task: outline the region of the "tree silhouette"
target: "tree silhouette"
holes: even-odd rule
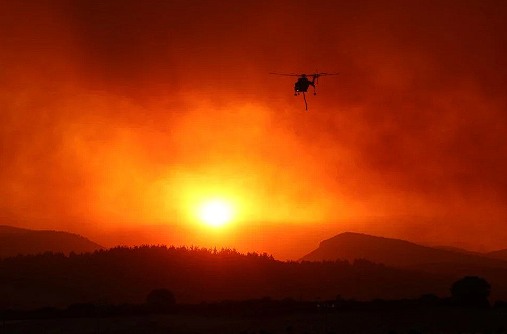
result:
[[[165,312],[169,311],[173,309],[176,303],[175,298],[172,292],[166,289],[155,289],[150,292],[147,297],[146,301],[150,310],[157,312]]]
[[[489,297],[491,288],[490,284],[483,278],[475,276],[467,276],[453,283],[450,290],[452,296],[460,305],[465,306],[485,308],[491,307],[487,298]]]
[[[386,267],[379,264],[354,265],[346,261],[303,262],[293,261],[278,261],[267,255],[252,253],[246,255],[230,249],[215,250],[200,248],[153,246],[144,245],[133,247],[120,247],[72,256],[51,253],[0,259],[0,311],[11,308],[22,308],[26,305],[65,307],[71,304],[107,299],[108,304],[138,303],[147,302],[147,293],[156,288],[168,288],[181,303],[197,303],[204,300],[211,302],[225,299],[244,300],[270,296],[273,300],[289,297],[299,300],[314,300],[317,295],[324,299],[333,299],[339,292],[344,300],[353,297],[357,287],[357,279],[360,278],[361,298],[368,299],[373,298],[394,299],[434,290],[439,291],[449,288],[451,283],[426,273]],[[502,279],[507,276],[503,270],[492,274]],[[21,293],[29,287],[31,293]],[[504,287],[501,297],[507,293]],[[145,310],[149,308],[148,304],[144,304]]]

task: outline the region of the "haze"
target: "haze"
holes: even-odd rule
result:
[[[504,1],[386,1],[216,1],[140,2],[142,1],[2,1],[0,28],[0,215],[3,223],[25,228],[66,230],[84,235],[103,245],[154,243],[234,247],[241,251],[265,251],[279,258],[296,258],[315,248],[319,241],[343,231],[355,231],[434,244],[448,244],[476,250],[507,248],[507,145],[507,7]],[[308,96],[309,110],[305,112],[303,100],[292,95],[294,78],[270,76],[269,72],[310,72],[315,70],[341,73],[337,77],[321,78],[317,96]],[[228,201],[237,213],[226,229],[212,229],[196,220],[196,207],[208,200]]]

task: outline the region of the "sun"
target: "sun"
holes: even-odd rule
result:
[[[214,200],[203,203],[200,207],[199,210],[199,217],[203,223],[216,228],[224,226],[232,220],[233,210],[231,204],[227,202],[220,200]]]

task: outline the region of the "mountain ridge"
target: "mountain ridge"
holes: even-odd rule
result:
[[[45,230],[34,230],[15,227],[7,225],[0,225],[0,258],[13,257],[11,256],[34,254],[48,252],[70,254],[71,252],[80,253],[92,252],[100,249],[104,249],[104,247],[96,243],[81,235],[63,231]]]
[[[507,268],[507,261],[499,258],[489,257],[483,253],[476,254],[472,252],[468,253],[458,252],[454,250],[426,246],[414,243],[406,240],[369,235],[364,233],[344,232],[325,240],[321,241],[318,248],[300,258],[300,261],[333,261],[338,259],[343,260],[366,259],[375,262],[397,267],[410,267],[442,263],[454,263],[462,265],[494,267]]]
[[[499,250],[486,253],[484,253],[488,255],[487,256],[492,258],[499,259],[507,261],[507,249],[503,249]]]

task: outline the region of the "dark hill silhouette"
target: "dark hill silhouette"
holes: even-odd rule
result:
[[[268,297],[275,299],[289,298],[314,301],[318,298],[333,299],[339,294],[344,298],[355,298],[361,300],[415,298],[427,293],[448,296],[450,285],[460,277],[391,268],[365,261],[347,262],[280,262],[265,254],[241,254],[233,250],[218,251],[194,248],[190,249],[159,246],[144,246],[132,248],[121,247],[97,251],[92,254],[70,255],[45,253],[35,256],[21,256],[0,260],[0,309],[20,308],[31,309],[47,306],[64,307],[74,303],[104,303],[108,304],[143,303],[152,289],[166,289],[172,292],[178,303],[198,303],[202,301],[244,300]]]
[[[507,261],[507,249],[503,249],[501,250],[485,253],[483,254],[488,257],[502,260]]]
[[[79,235],[66,232],[45,230],[33,230],[18,228],[10,226],[0,225],[0,258],[15,256],[22,254],[35,254],[49,252],[69,254],[71,252],[79,253],[90,252],[104,248],[86,238]]]
[[[317,249],[304,256],[301,260],[308,261],[333,261],[339,259],[343,260],[366,259],[375,262],[397,267],[407,267],[417,269],[424,267],[427,269],[432,265],[437,264],[451,264],[450,267],[457,266],[502,268],[507,268],[507,261],[503,261],[486,257],[482,255],[468,254],[451,250],[434,248],[420,245],[403,240],[380,237],[357,233],[347,232],[335,236],[329,239],[322,241]]]
[[[427,247],[444,250],[456,253],[466,254],[468,255],[483,256],[488,257],[487,254],[469,250],[457,247],[451,246],[440,245],[438,246],[429,246]]]

